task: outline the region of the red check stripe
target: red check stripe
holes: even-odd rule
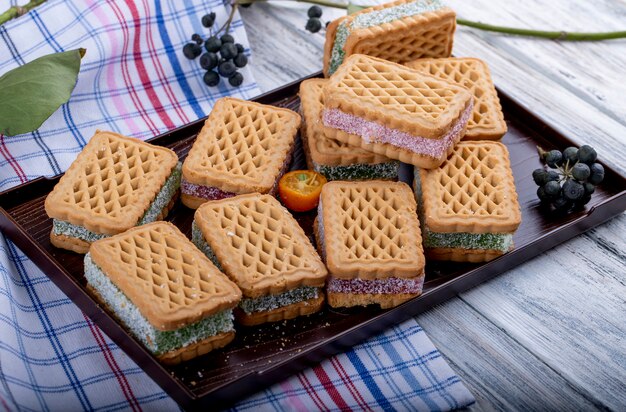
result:
[[[133,41],[133,55],[136,68],[144,89],[157,113],[168,130],[172,130],[175,126],[161,102],[151,82],[141,55],[141,51],[142,47],[141,42],[141,27],[142,29],[141,19],[136,6],[133,0],[126,0],[126,3],[131,12],[135,33]]]
[[[345,384],[348,389],[353,397],[356,401],[361,409],[365,411],[371,411],[371,409],[360,393],[357,388],[349,377],[344,368],[342,364],[338,361],[336,357],[331,357],[331,363],[337,372],[339,376]]]
[[[87,316],[83,312],[83,315],[90,330],[100,348],[109,367],[114,374],[123,393],[133,411],[141,412],[142,409],[127,380],[124,374],[121,370],[118,364],[108,346],[99,328],[97,328]]]
[[[0,134],[0,152],[2,155],[8,162],[15,172],[21,183],[27,182],[27,178],[23,170],[19,164],[11,154],[8,149],[5,143],[4,136],[3,134]]]
[[[330,409],[324,404],[324,403],[310,383],[308,379],[304,373],[297,374],[297,376],[309,396],[317,406],[318,410],[322,411],[326,411]]]
[[[158,134],[159,129],[150,118],[141,102],[130,75],[128,60],[129,36],[129,31],[126,22],[126,18],[117,5],[115,0],[107,0],[107,4],[110,6],[119,22],[122,29],[123,39],[123,47],[121,55],[121,59],[122,73],[127,90],[132,101],[145,123],[150,130],[152,134]]]
[[[156,48],[150,27],[149,25],[146,30],[148,44],[149,44],[148,50],[151,58],[152,63],[158,74],[159,85],[162,85],[169,100],[172,104],[182,124],[189,123],[189,120],[170,85],[160,60],[157,55]],[[146,19],[150,19],[152,15],[148,1],[144,0],[143,2]]]
[[[313,370],[319,380],[322,384],[329,395],[334,402],[341,411],[352,411],[352,410],[345,401],[330,378],[326,372],[321,366],[318,365],[313,368]]]

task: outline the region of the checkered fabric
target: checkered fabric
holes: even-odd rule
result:
[[[185,59],[181,49],[193,33],[209,34],[198,19],[210,10],[217,13],[217,26],[225,21],[228,11],[218,0],[48,0],[45,4],[27,14],[0,27],[0,74],[45,54],[82,47],[87,49],[78,82],[71,99],[35,132],[18,136],[0,138],[0,191],[42,175],[53,176],[66,169],[97,128],[146,139],[208,114],[215,100],[226,95],[249,98],[259,93],[251,72],[254,61],[242,71],[246,82],[236,90],[223,82],[216,88],[207,88],[202,81],[202,71],[197,61]],[[178,406],[55,286],[22,251],[0,233],[0,410],[175,410]],[[448,410],[469,405],[474,399],[415,322],[409,321],[289,379],[234,405],[233,410]],[[234,37],[246,47],[247,41],[241,20],[237,17],[232,25]],[[1,0],[0,12],[17,2]]]

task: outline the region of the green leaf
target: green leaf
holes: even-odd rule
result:
[[[349,3],[347,9],[347,14],[349,15],[357,12],[366,8],[368,8],[364,6],[360,6],[355,4]]]
[[[9,136],[30,132],[37,129],[47,119],[63,104],[69,100],[70,95],[76,84],[82,57],[85,53],[85,49],[77,49],[75,50],[47,55],[9,71],[0,77],[0,133]]]

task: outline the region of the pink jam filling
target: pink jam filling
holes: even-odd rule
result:
[[[342,293],[365,294],[414,294],[421,293],[425,276],[420,277],[407,279],[399,278],[392,278],[369,280],[356,278],[352,279],[340,279],[333,277],[329,277],[327,284],[327,289],[329,292]]]
[[[237,195],[236,193],[223,191],[216,187],[212,187],[201,185],[194,184],[187,181],[183,178],[181,181],[181,192],[184,194],[201,198],[209,200],[218,200],[235,196]]]
[[[435,158],[439,158],[446,153],[447,149],[451,146],[459,139],[459,135],[469,120],[473,106],[473,100],[465,109],[462,114],[444,136],[438,139],[432,139],[414,135],[395,129],[390,128],[375,122],[356,116],[346,113],[338,109],[324,109],[323,114],[323,122],[326,126],[342,130],[348,133],[358,135],[367,143],[385,143],[408,150],[415,153]]]
[[[217,200],[237,196],[237,193],[231,192],[223,191],[216,187],[207,186],[194,184],[183,178],[181,180],[181,192],[184,194],[210,200]],[[288,153],[282,165],[276,180],[269,192],[270,195],[274,196],[277,192],[279,181],[281,177],[285,174],[289,167],[293,154],[293,147]]]

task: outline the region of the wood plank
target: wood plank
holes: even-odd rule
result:
[[[531,411],[554,410],[570,410],[574,405],[576,410],[596,410],[599,406],[569,385],[567,380],[550,368],[529,351],[503,333],[487,319],[460,300],[454,300],[419,316],[417,319],[435,345],[442,353],[477,399],[476,410],[524,410]]]
[[[599,228],[582,235],[547,253],[510,271],[496,279],[461,295],[462,300],[563,377],[578,391],[590,399],[597,399],[603,406],[617,410],[623,409],[626,404],[626,306],[624,298],[626,294],[626,258],[623,237],[626,232],[626,213]]]

